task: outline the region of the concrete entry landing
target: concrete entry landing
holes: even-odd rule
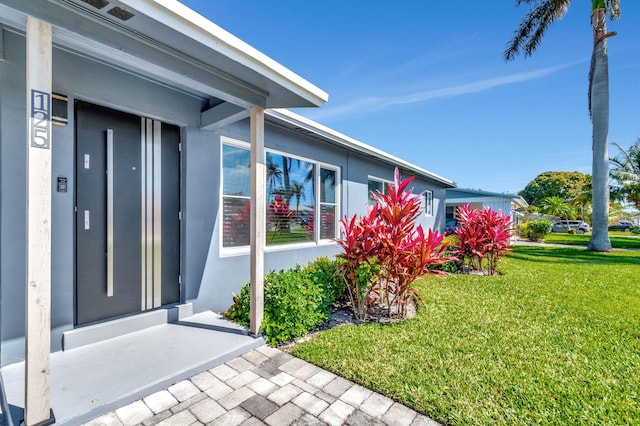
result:
[[[137,400],[205,370],[221,364],[264,344],[264,339],[250,337],[241,329],[212,312],[205,312],[182,319],[175,323],[167,323],[106,340],[51,354],[51,402],[57,424],[79,424]],[[1,371],[9,409],[7,417],[10,425],[17,425],[24,417],[24,362],[5,366]]]

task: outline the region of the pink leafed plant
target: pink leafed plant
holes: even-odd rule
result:
[[[474,209],[468,204],[459,208],[457,214],[459,225],[456,234],[459,240],[457,251],[457,255],[467,260],[469,265],[473,270],[480,271],[485,263],[489,274],[495,274],[498,260],[511,249],[510,243],[512,223],[510,215],[506,215],[501,211],[494,211],[490,206],[480,210]]]
[[[281,196],[280,194],[277,194],[267,208],[267,219],[271,226],[275,227],[275,231],[288,231],[290,223],[294,216],[286,202]]]
[[[372,197],[377,203],[364,216],[341,219],[340,224],[344,237],[336,240],[345,251],[337,256],[344,261],[339,268],[347,284],[356,316],[362,320],[366,315],[366,307],[372,303],[382,299],[386,302],[388,315],[391,316],[391,308],[395,305],[397,317],[406,316],[406,305],[412,294],[416,295],[413,282],[422,275],[439,272],[430,270],[430,266],[441,264],[454,258],[444,256],[443,235],[430,230],[426,236],[421,225],[416,226],[417,219],[420,214],[420,198],[412,193],[408,187],[414,177],[401,180],[396,168],[393,184],[389,184],[387,193],[372,193]]]

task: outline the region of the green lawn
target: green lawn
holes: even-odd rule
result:
[[[549,243],[576,245],[588,245],[590,237],[590,234],[582,234],[582,235],[563,233],[551,233],[544,237],[544,242]],[[635,248],[640,249],[640,237],[629,233],[621,232],[610,232],[609,234],[612,245],[615,248]]]
[[[475,425],[484,424],[640,424],[640,252],[591,253],[581,249],[517,246],[510,257],[499,265],[504,275],[495,277],[460,276],[424,279],[420,284],[421,296],[425,301],[416,318],[392,325],[370,324],[333,328],[294,348],[294,354],[372,389],[392,397],[442,423]]]
[[[310,237],[305,229],[301,228],[296,230],[286,231],[268,231],[266,234],[266,245],[288,244],[302,242],[307,242],[311,241]]]

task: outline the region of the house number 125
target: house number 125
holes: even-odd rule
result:
[[[49,124],[51,116],[50,112],[51,96],[49,93],[43,92],[36,90],[31,90],[31,147],[50,149],[50,128]]]

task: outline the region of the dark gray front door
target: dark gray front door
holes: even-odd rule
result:
[[[179,301],[179,266],[180,262],[179,211],[179,128],[163,123],[82,102],[76,102],[76,324],[84,324],[159,307]]]

